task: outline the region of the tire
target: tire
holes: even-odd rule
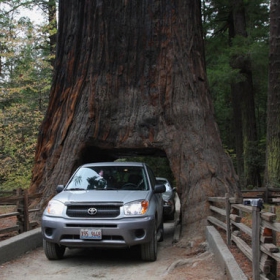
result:
[[[158,242],[162,242],[164,239],[164,231],[163,218],[159,228],[158,233],[159,237],[157,238]]]
[[[174,220],[175,216],[175,211],[174,211],[168,216],[168,220]]]
[[[157,258],[157,230],[156,223],[155,223],[152,237],[151,241],[147,243],[141,245],[141,257],[143,261],[148,261],[152,262],[156,260]]]
[[[50,260],[58,260],[63,258],[65,251],[65,246],[60,246],[57,244],[49,242],[45,240],[43,240],[43,246],[46,257]]]

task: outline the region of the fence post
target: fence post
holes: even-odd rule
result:
[[[24,190],[24,199],[23,206],[24,222],[24,232],[29,231],[29,213],[28,208],[29,204],[28,197],[28,191],[26,190]]]
[[[260,280],[260,208],[256,206],[252,206],[252,253],[253,261],[252,259],[253,271],[253,280]]]
[[[272,274],[277,276],[278,272],[278,264],[276,260],[272,258],[271,261],[272,265],[271,266],[271,270]],[[272,229],[272,233],[273,245],[274,243],[277,247],[277,232],[273,230]],[[270,206],[269,211],[271,213],[276,214],[276,210],[275,206]]]
[[[17,217],[17,225],[19,226],[18,231],[18,233],[22,233],[24,230],[24,223],[23,210],[24,212],[23,200],[19,198],[17,204],[17,212],[19,212],[19,215]],[[16,193],[17,197],[23,196],[22,195],[22,189],[20,188],[19,187],[16,191]]]
[[[226,215],[226,221],[227,233],[226,231],[227,237],[227,244],[229,247],[232,243],[231,242],[231,233],[230,216],[230,208],[231,208],[229,199],[229,195],[230,194],[226,193],[225,198]]]
[[[265,195],[265,203],[266,203],[270,202],[268,201],[269,195],[269,191],[268,186],[266,186]]]

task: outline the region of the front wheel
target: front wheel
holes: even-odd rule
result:
[[[163,218],[160,225],[160,226],[158,230],[157,237],[158,242],[163,242],[164,238],[164,231]]]
[[[153,235],[151,241],[147,243],[141,245],[141,257],[143,261],[151,261],[151,262],[156,260],[157,258],[157,230],[156,221],[155,223],[153,233]]]
[[[168,215],[167,219],[170,220],[174,220],[175,216],[175,210],[170,214]]]
[[[65,246],[60,246],[57,244],[49,242],[45,240],[43,240],[43,246],[46,257],[50,260],[55,260],[62,259],[64,255],[65,249],[66,249]]]

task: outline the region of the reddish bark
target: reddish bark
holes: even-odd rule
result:
[[[51,92],[49,107],[40,132],[36,154],[31,187],[30,192],[44,191],[45,195],[40,204],[44,205],[53,193],[55,185],[65,183],[75,168],[82,163],[89,162],[112,160],[120,154],[129,154],[133,153],[156,155],[165,155],[168,159],[177,184],[178,191],[181,198],[183,228],[193,235],[205,234],[201,225],[205,225],[208,212],[207,196],[223,196],[226,192],[233,193],[238,192],[237,181],[231,161],[224,151],[213,115],[213,109],[208,90],[205,68],[200,9],[200,1],[189,0],[105,1],[92,1],[60,0],[60,11],[56,71]]]

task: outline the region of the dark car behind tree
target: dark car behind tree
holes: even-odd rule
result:
[[[164,204],[163,205],[164,209],[163,213],[165,221],[166,220],[174,220],[175,212],[175,191],[176,189],[172,187],[168,179],[161,177],[156,177],[156,181],[158,185],[164,184],[166,189],[166,190],[162,195],[163,200]]]

